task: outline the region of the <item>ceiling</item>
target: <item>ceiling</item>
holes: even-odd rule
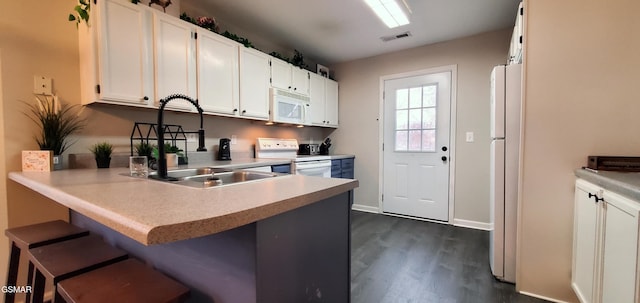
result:
[[[519,0],[405,0],[412,12],[409,16],[411,24],[392,29],[388,29],[362,0],[181,0],[181,7],[197,7],[215,17],[221,25],[222,30],[226,29],[224,24],[233,24],[244,30],[268,39],[277,45],[291,46],[321,64],[332,64],[454,39],[513,26]],[[411,32],[411,37],[384,42],[380,38],[384,36],[397,35],[407,31]]]

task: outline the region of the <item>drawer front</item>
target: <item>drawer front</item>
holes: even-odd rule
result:
[[[342,159],[341,162],[341,166],[343,170],[346,169],[351,169],[351,171],[354,167],[354,159],[352,158],[348,158],[350,159]]]
[[[272,172],[283,173],[290,174],[291,172],[291,168],[290,164],[284,164],[282,165],[273,165],[272,168]]]

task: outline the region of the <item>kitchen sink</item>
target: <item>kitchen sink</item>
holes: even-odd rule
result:
[[[168,171],[168,180],[161,180],[154,177],[158,174],[155,172],[151,173],[149,177],[156,180],[192,187],[201,188],[205,188],[250,182],[281,176],[284,175],[279,173],[253,171],[247,170],[239,170],[217,169],[205,167],[206,168],[181,169]]]

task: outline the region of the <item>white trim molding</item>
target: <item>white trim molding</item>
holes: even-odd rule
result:
[[[380,214],[380,210],[378,207],[366,205],[358,204],[353,204],[352,206],[352,210],[371,213],[377,214]]]
[[[459,219],[454,218],[452,224],[452,225],[460,227],[469,228],[473,229],[489,231],[493,228],[491,223],[489,223]]]
[[[524,295],[536,298],[541,299],[552,302],[561,303],[569,303],[569,302],[551,298],[535,294],[523,291],[520,291],[519,293]]]

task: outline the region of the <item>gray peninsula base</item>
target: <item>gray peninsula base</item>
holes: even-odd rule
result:
[[[102,235],[106,241],[129,252],[131,256],[141,260],[191,288],[191,296],[188,302],[242,303],[278,303],[319,302],[350,303],[350,210],[352,202],[350,191],[338,195],[253,223],[230,230],[206,236],[164,244],[145,246],[75,211],[71,211],[72,224],[89,229],[93,233]]]

